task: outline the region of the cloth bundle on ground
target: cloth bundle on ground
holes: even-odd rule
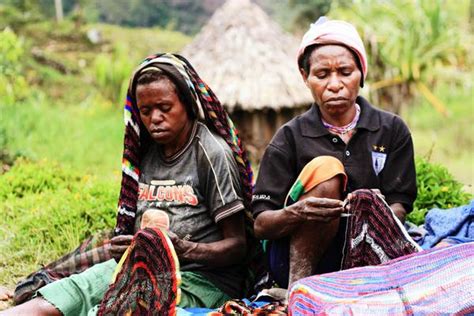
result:
[[[300,280],[292,286],[289,296],[289,315],[466,315],[474,313],[474,243],[466,243],[449,247],[432,249],[399,258],[378,266],[371,266],[351,269],[338,272],[314,276]]]
[[[220,315],[275,315],[273,316],[282,315],[287,315],[287,305],[281,302],[276,301],[274,302],[251,302],[247,300],[232,300],[225,303],[218,311],[214,313],[215,316]]]
[[[446,245],[470,242],[474,242],[474,199],[469,204],[449,209],[443,209],[435,208],[428,211],[425,218],[425,224],[418,227],[410,223],[406,223],[407,228],[409,233],[418,244],[424,249]]]

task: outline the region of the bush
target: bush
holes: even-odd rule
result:
[[[20,152],[12,152],[8,148],[8,140],[7,136],[6,129],[2,127],[1,123],[1,119],[0,121],[0,175],[9,170],[11,165],[13,165],[14,161],[22,155]],[[0,112],[1,110],[1,105],[0,107]],[[1,192],[0,195],[1,197]]]
[[[134,65],[130,59],[129,55],[125,46],[117,44],[114,48],[111,56],[107,54],[102,54],[97,57],[94,64],[95,76],[96,81],[100,90],[107,98],[115,103],[119,103],[125,97],[129,79],[131,75]]]
[[[24,98],[28,93],[28,88],[27,83],[23,74],[23,60],[24,56],[23,42],[17,37],[15,33],[8,28],[0,32],[0,93],[2,104],[14,104],[16,100]]]
[[[119,181],[112,180],[104,181],[78,172],[47,160],[32,162],[19,158],[11,170],[0,177],[0,211],[2,215],[2,224],[0,228],[0,284],[12,284],[18,277],[27,275],[42,264],[46,264],[77,247],[85,238],[101,230],[113,228],[115,222],[117,201],[119,189]],[[2,269],[3,265],[9,269]]]
[[[416,162],[417,181],[418,191],[418,196],[415,202],[413,210],[406,219],[418,225],[423,224],[427,211],[433,208],[440,208],[445,209],[467,204],[473,195],[463,191],[463,184],[455,180],[454,178],[445,167],[439,164],[431,163],[426,158],[417,157]]]
[[[15,30],[17,30],[29,23],[40,21],[42,19],[41,15],[37,11],[32,8],[22,8],[17,6],[5,4],[0,3],[0,16],[2,17],[0,20],[0,29],[3,29],[7,27],[11,27]],[[0,2],[5,2],[4,0]]]
[[[0,180],[0,200],[15,199],[19,199],[32,194],[40,194],[52,190],[56,191],[65,189],[70,191],[73,185],[81,180],[79,174],[62,169],[59,165],[44,160],[38,163],[34,163],[23,159],[20,159],[11,172],[6,173]]]

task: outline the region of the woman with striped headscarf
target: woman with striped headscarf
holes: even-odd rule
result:
[[[181,296],[179,306],[217,307],[230,298],[243,296],[246,271],[243,261],[252,245],[247,244],[245,227],[248,217],[245,213],[251,198],[252,171],[234,126],[215,95],[182,56],[171,54],[157,54],[149,57],[140,65],[131,78],[125,108],[125,128],[122,181],[115,234],[108,247],[109,253],[117,260],[128,247],[121,264],[121,269],[100,310],[99,314],[115,314],[120,311],[133,312],[138,309],[145,314],[155,314],[158,305],[163,311],[175,305]],[[32,311],[57,314],[85,315],[104,297],[117,264],[112,258],[79,273],[49,284],[36,292],[42,298],[36,298],[10,311],[16,313]],[[169,230],[139,229],[145,211],[160,214]],[[167,286],[171,295],[159,302],[149,301],[165,292]],[[159,276],[168,275],[172,282],[157,283]],[[175,254],[180,263],[173,264]],[[176,288],[181,283],[179,296]]]

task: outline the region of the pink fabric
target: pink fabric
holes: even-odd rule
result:
[[[364,81],[367,75],[367,57],[363,42],[357,31],[353,25],[347,22],[339,20],[329,20],[322,16],[317,22],[313,23],[303,37],[297,55],[298,65],[300,65],[301,59],[306,48],[309,46],[316,44],[342,44],[353,50],[357,55],[361,64]]]

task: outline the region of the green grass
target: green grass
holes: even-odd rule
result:
[[[0,284],[11,287],[21,278],[78,246],[80,242],[95,232],[105,228],[111,228],[115,223],[116,203],[119,190],[119,181],[111,180],[102,180],[60,165],[56,162],[45,159],[37,162],[32,162],[20,159],[10,171],[0,177],[0,207],[3,219],[0,228]]]
[[[457,180],[463,183],[467,192],[474,193],[474,110],[473,106],[474,102],[474,97],[472,87],[460,87],[444,85],[439,87],[436,92],[447,106],[449,113],[449,117],[444,117],[434,110],[428,103],[424,101],[416,106],[407,108],[403,111],[402,116],[409,126],[412,132],[416,155],[428,158],[432,162],[439,163],[447,167]]]
[[[6,139],[8,149],[12,152],[20,154],[34,160],[46,158],[55,161],[59,161],[66,166],[70,166],[82,171],[96,174],[100,176],[110,177],[120,169],[123,135],[122,108],[105,106],[98,103],[102,100],[92,97],[75,106],[68,107],[56,104],[51,100],[39,96],[11,107],[1,107],[0,130]]]
[[[0,284],[10,286],[34,270],[78,246],[85,237],[103,228],[113,228],[115,221],[116,205],[119,191],[121,158],[123,142],[123,121],[121,108],[111,106],[102,99],[93,96],[74,106],[66,106],[55,104],[53,100],[38,95],[13,106],[0,107],[0,137],[7,150],[14,155],[26,157],[28,161],[18,160],[10,171],[0,176],[0,210],[4,219],[0,227]]]

